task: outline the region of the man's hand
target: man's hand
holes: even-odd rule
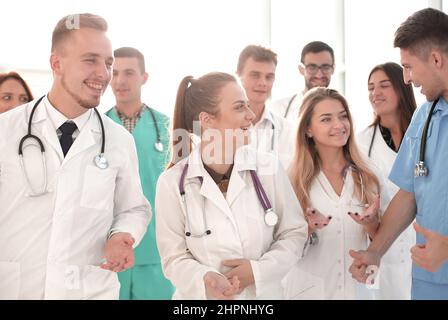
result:
[[[427,243],[421,244],[417,244],[411,248],[411,257],[414,263],[420,267],[430,272],[436,272],[448,259],[448,237],[442,235],[438,233],[422,227],[415,222],[413,225],[416,232],[422,235],[425,239]]]
[[[101,268],[112,271],[117,272],[123,271],[133,266],[135,261],[133,248],[132,247],[135,241],[131,235],[131,234],[124,232],[119,232],[111,236],[107,242],[105,248],[105,256],[106,262],[100,266]]]
[[[207,296],[212,297],[219,300],[229,300],[234,299],[234,295],[239,292],[239,279],[235,276],[229,280],[224,276],[218,273],[209,271],[205,274],[203,279],[207,293]]]
[[[254,277],[251,265],[249,260],[245,259],[234,259],[230,260],[223,260],[222,262],[223,266],[232,267],[232,269],[224,274],[227,278],[227,279],[231,279],[235,276],[239,279],[239,293],[245,289],[248,285],[254,284]]]
[[[375,279],[371,277],[379,267],[380,259],[379,255],[368,251],[362,250],[358,251],[350,250],[349,253],[354,260],[349,268],[349,272],[351,273],[353,278],[362,283],[371,285]]]

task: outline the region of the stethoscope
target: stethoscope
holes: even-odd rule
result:
[[[426,149],[426,142],[427,134],[430,123],[434,109],[439,100],[439,98],[433,102],[433,103],[428,114],[422,134],[420,145],[419,154],[419,160],[416,164],[414,170],[414,177],[421,177],[428,176],[429,172],[428,168],[427,167],[424,162],[424,158]]]
[[[272,137],[271,139],[270,152],[274,152],[276,136],[276,129],[274,123],[271,123]],[[254,134],[256,134],[256,149],[258,149],[259,140],[260,140],[256,131],[258,130],[254,130]]]
[[[274,212],[271,204],[261,183],[257,174],[255,170],[250,170],[250,172],[258,198],[265,212],[264,216],[264,220],[267,226],[275,226],[278,221],[278,215]],[[185,164],[180,178],[179,187],[180,194],[185,207],[186,213],[186,226],[187,230],[191,230],[188,208],[187,201],[185,194],[185,177],[187,173],[188,169],[188,164]],[[204,205],[203,206],[202,211],[205,230],[203,233],[195,234],[191,233],[191,231],[186,231],[185,234],[188,237],[195,237],[197,238],[212,234],[211,231],[208,227]],[[202,186],[203,179],[202,177],[198,177],[198,178]]]
[[[150,112],[151,116],[155,126],[156,134],[156,142],[154,143],[154,147],[158,152],[162,152],[164,151],[164,147],[162,142],[161,141],[161,137],[160,132],[153,110],[144,104]]]
[[[28,124],[28,131],[26,135],[21,138],[19,145],[18,152],[19,156],[20,164],[28,185],[32,193],[27,195],[31,197],[35,197],[43,195],[48,193],[47,188],[47,168],[45,158],[45,148],[40,138],[32,134],[31,131],[32,120],[36,109],[45,96],[41,96],[35,103],[31,112]],[[34,139],[39,145],[41,153],[42,159],[42,166],[44,174],[44,180],[43,191],[39,192],[35,191],[33,188],[28,175],[26,171],[23,159],[23,150],[32,144],[24,146],[24,142],[29,139]],[[103,122],[99,113],[96,108],[93,108],[99,120],[101,127],[102,139],[101,150],[100,154],[96,155],[94,158],[94,163],[97,167],[101,169],[105,169],[109,167],[108,160],[104,157],[105,145],[105,132]]]
[[[351,170],[357,172],[360,181],[361,193],[361,201],[364,199],[365,191],[364,182],[361,174],[357,168],[354,164],[350,164],[345,167],[342,172],[343,182],[345,185],[347,175],[349,170]],[[347,205],[362,208],[368,208],[369,205],[364,203],[360,202],[353,203],[351,199],[349,204],[348,202]],[[330,193],[327,190],[322,182],[319,177],[317,177],[317,181],[318,181],[322,189],[327,196],[327,197],[331,199]]]
[[[297,94],[294,94],[290,99],[289,101],[283,117],[286,118],[287,118],[287,116],[288,114],[293,101],[294,101],[295,97],[296,99]]]

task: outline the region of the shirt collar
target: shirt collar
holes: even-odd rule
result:
[[[444,115],[444,114],[448,114],[448,104],[446,100],[445,100],[443,96],[441,96],[433,112],[433,114],[439,111]],[[432,101],[431,104],[433,103]]]
[[[78,130],[81,131],[89,119],[93,111],[92,109],[89,109],[85,112],[79,116],[73,119],[69,119],[54,107],[47,98],[43,101],[45,106],[48,117],[56,129],[57,129],[64,123],[69,120],[73,121],[76,125]]]
[[[274,119],[270,110],[265,106],[261,118],[260,116],[260,120],[253,126],[260,126],[264,124],[266,122],[270,122],[271,124],[275,124],[274,121]]]
[[[121,120],[131,120],[140,118],[144,110],[147,106],[143,103],[141,106],[141,108],[130,117],[127,117],[124,113],[120,112],[116,106],[115,105],[115,109],[117,113],[117,114]]]

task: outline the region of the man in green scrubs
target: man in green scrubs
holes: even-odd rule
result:
[[[135,141],[139,163],[139,173],[144,194],[152,206],[153,213],[157,179],[164,169],[169,159],[169,118],[165,115],[150,108],[141,101],[141,87],[147,82],[148,74],[145,70],[144,56],[135,48],[123,47],[114,51],[113,76],[111,82],[111,86],[116,99],[116,105],[106,113],[109,117],[126,128],[133,136]],[[156,242],[155,227],[155,219],[153,218],[142,241],[135,250],[136,261],[134,267],[118,274],[121,286],[120,293],[120,299],[124,300],[151,299],[171,299],[174,289],[170,281],[165,278],[163,274]]]

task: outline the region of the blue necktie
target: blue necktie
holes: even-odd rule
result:
[[[74,132],[77,128],[76,124],[72,122],[64,122],[59,128],[59,129],[62,133],[61,137],[60,138],[60,142],[64,156],[65,157],[73,142],[73,138],[72,136]]]

